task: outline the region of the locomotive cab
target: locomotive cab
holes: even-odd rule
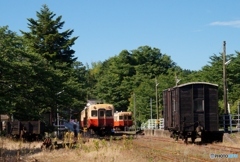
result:
[[[114,124],[113,117],[114,108],[112,104],[92,103],[91,104],[87,104],[87,105],[85,108],[81,113],[81,117],[80,119],[82,128],[91,134],[102,135],[109,133],[110,133],[113,128],[113,122]]]
[[[128,129],[128,128],[132,126],[133,123],[132,118],[132,113],[130,112],[115,112],[114,115],[114,128],[115,130],[119,130],[123,131]]]

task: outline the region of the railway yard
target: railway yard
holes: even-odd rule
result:
[[[235,157],[240,155],[240,133],[233,133],[231,134],[225,134],[222,143],[202,144],[196,140],[196,141],[193,145],[190,141],[187,145],[181,140],[175,141],[164,134],[160,136],[142,135],[132,136],[121,136],[106,138],[95,138],[81,137],[76,144],[70,145],[66,145],[62,148],[53,148],[52,150],[46,149],[41,149],[42,142],[28,142],[14,141],[5,138],[1,138],[0,153],[1,157],[1,161],[13,162],[17,161],[30,162],[71,162],[88,161],[99,162],[104,161],[119,162],[123,161],[130,162],[150,162],[173,161],[185,162],[186,161],[190,162],[194,161],[240,161],[240,157]],[[235,156],[228,158],[225,156],[230,154]]]

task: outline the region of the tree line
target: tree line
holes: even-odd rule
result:
[[[195,71],[183,69],[176,64],[169,55],[161,53],[160,49],[148,46],[141,46],[132,50],[122,50],[119,54],[104,61],[92,62],[91,66],[85,65],[75,57],[75,51],[71,48],[78,37],[72,37],[74,30],[63,30],[64,22],[62,16],[58,16],[49,9],[47,5],[43,5],[40,11],[36,12],[37,19],[32,18],[28,19],[28,25],[29,31],[21,31],[21,36],[11,30],[6,26],[0,27],[0,85],[1,89],[0,94],[0,113],[9,115],[19,120],[43,120],[46,113],[59,111],[62,117],[69,118],[66,114],[71,113],[78,119],[79,112],[85,107],[87,99],[97,99],[105,102],[114,104],[116,111],[133,111],[136,106],[136,118],[139,123],[144,122],[151,117],[150,110],[152,106],[153,116],[155,119],[157,115],[156,108],[158,105],[160,112],[163,109],[162,104],[162,92],[163,90],[176,85],[176,79],[181,78],[179,84],[190,82],[209,82],[218,84],[219,88],[219,112],[223,114],[223,84],[222,53],[212,55],[207,65],[203,66],[201,70]],[[227,54],[227,60],[232,59],[231,63],[226,67],[227,78],[228,100],[231,107],[231,113],[236,113],[240,94],[240,74],[239,70],[240,62],[240,53],[236,51],[236,54]],[[149,104],[152,99],[152,105]]]

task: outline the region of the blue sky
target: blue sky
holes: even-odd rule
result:
[[[199,70],[211,60],[208,58],[214,54],[218,54],[223,51],[223,41],[226,41],[226,54],[235,54],[235,51],[240,51],[240,1],[234,0],[139,0],[95,0],[90,1],[84,0],[63,0],[59,1],[49,0],[8,0],[0,2],[0,26],[8,25],[10,30],[17,32],[20,30],[29,31],[27,27],[27,18],[32,18],[36,19],[36,12],[41,10],[43,4],[45,4],[58,16],[62,15],[62,21],[65,21],[64,30],[69,29],[74,29],[73,36],[79,36],[79,37],[72,48],[76,51],[75,55],[83,64],[100,61],[104,61],[110,57],[117,55],[125,49],[130,51],[144,45],[159,48],[162,53],[169,55],[174,62],[184,69]]]

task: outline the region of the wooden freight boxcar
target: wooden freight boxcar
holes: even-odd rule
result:
[[[219,131],[218,112],[218,85],[210,83],[204,82],[191,82],[185,84],[179,85],[172,88],[167,89],[163,91],[163,96],[164,118],[164,129],[171,131],[171,137],[176,139],[181,138],[187,142],[189,136],[192,140],[193,143],[196,138],[200,137],[202,142],[222,141],[223,133]]]
[[[25,138],[25,140],[31,141],[41,139],[44,134],[45,124],[43,122],[39,121],[15,121],[11,122],[7,122],[7,126],[6,128],[7,134],[12,136],[18,139],[19,138]]]

